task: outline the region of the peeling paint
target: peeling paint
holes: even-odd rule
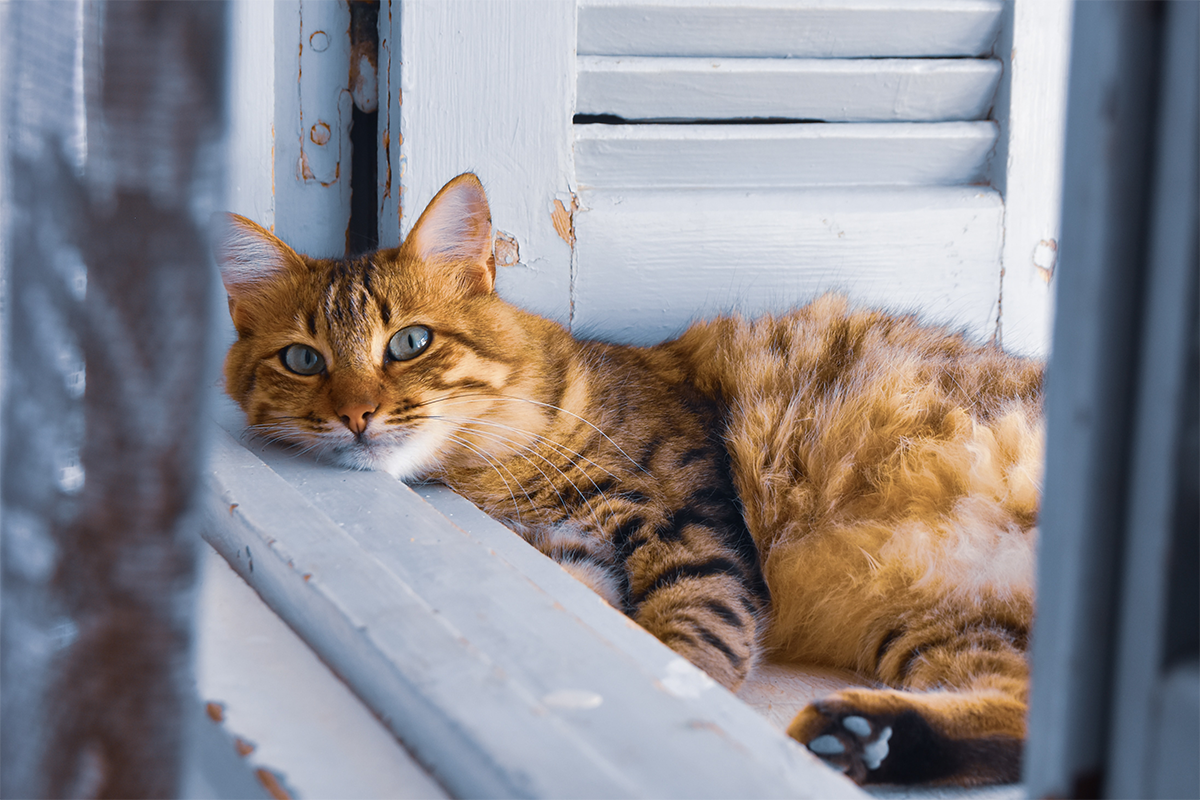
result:
[[[576,240],[573,223],[573,216],[578,207],[577,201],[572,195],[571,206],[569,212],[561,200],[554,199],[554,207],[551,215],[554,228],[558,235],[570,246],[574,248]]]
[[[503,231],[496,230],[493,249],[496,266],[509,267],[517,265],[520,260],[519,245],[515,237]]]
[[[222,704],[215,702],[208,702],[205,707],[206,714],[214,722],[220,723],[224,721],[224,707]]]
[[[1047,285],[1051,283],[1056,266],[1058,245],[1055,239],[1043,239],[1035,246],[1032,256],[1032,260],[1038,275]]]
[[[239,756],[244,757],[248,756],[256,750],[256,745],[240,737],[235,737],[234,746]]]
[[[292,796],[283,786],[278,777],[266,769],[260,768],[256,770],[255,774],[259,781],[275,800],[291,800]]]
[[[331,137],[331,130],[329,125],[323,121],[319,121],[311,127],[309,137],[312,142],[322,146],[328,143]]]

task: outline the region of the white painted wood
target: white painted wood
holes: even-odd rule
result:
[[[1111,797],[1166,797],[1156,792],[1156,783],[1185,775],[1184,764],[1161,764],[1158,751],[1187,745],[1195,755],[1200,739],[1195,734],[1196,716],[1187,728],[1167,728],[1158,696],[1163,692],[1164,666],[1177,634],[1169,625],[1172,568],[1182,528],[1180,492],[1187,473],[1188,429],[1188,370],[1196,328],[1197,262],[1200,125],[1200,57],[1197,52],[1200,29],[1200,5],[1178,2],[1165,9],[1155,147],[1156,152],[1145,265],[1145,304],[1141,315],[1140,348],[1130,455],[1131,476],[1125,529],[1129,531],[1120,584],[1123,588],[1114,664],[1113,705],[1106,792]],[[1181,796],[1196,794],[1200,789],[1194,777]]]
[[[271,447],[254,446],[265,462],[221,433],[214,450],[207,536],[217,549],[402,738],[454,796],[863,797],[862,793],[674,654],[590,592],[565,597],[544,589],[542,577],[563,581],[562,569],[525,546],[528,563],[518,570],[503,555],[454,524],[402,484],[381,473],[362,473],[314,464]],[[590,702],[572,705],[562,697],[586,697]],[[671,679],[675,673],[689,677],[690,684]],[[510,533],[510,546],[523,544]]]
[[[403,0],[379,0],[378,45],[377,74],[378,78],[377,185],[378,244],[381,249],[400,245],[402,221],[401,182],[404,165],[400,136],[402,59],[400,33],[403,9]]]
[[[1044,357],[1049,353],[1053,315],[1054,271],[1057,262],[1062,196],[1062,177],[1072,0],[1017,0],[1012,6],[1012,47],[1002,54],[1009,75],[996,103],[1003,144],[993,165],[993,180],[1005,195],[1005,236],[1002,259],[1003,273],[999,334],[1003,346],[1011,351]]]
[[[900,310],[917,310],[929,319],[964,327],[982,339],[990,337],[997,298],[1003,206],[997,191],[981,187],[932,187],[924,188],[847,188],[768,190],[583,191],[583,207],[577,215],[578,246],[574,331],[579,335],[644,344],[660,341],[681,331],[691,319],[734,310],[749,314],[784,310],[826,291],[839,290],[864,303]]]
[[[581,188],[745,187],[880,184],[949,185],[982,182],[997,135],[994,122],[916,123],[733,125],[575,125],[575,155],[577,180]]]
[[[227,189],[226,210],[243,215],[273,231],[275,222],[275,203],[273,174],[274,116],[271,112],[275,105],[274,6],[257,0],[235,0],[230,3],[229,77],[227,82],[229,110]]]
[[[747,3],[724,0],[580,0],[578,48],[581,55],[649,55],[723,57],[893,57],[978,56],[990,53],[1002,13],[1003,0],[753,0]]]
[[[572,206],[573,179],[571,118],[574,110],[576,0],[520,0],[405,0],[398,36],[394,11],[392,39],[401,41],[404,66],[401,75],[400,131],[402,138],[399,173],[402,228],[406,232],[438,189],[449,179],[465,171],[476,171],[488,192],[495,227],[516,239],[520,263],[498,269],[497,286],[501,294],[537,312],[564,321],[569,318],[571,245],[557,232],[551,215],[559,202],[566,212]]]
[[[244,743],[243,769],[253,774],[266,769],[293,797],[324,798],[443,798],[447,796],[371,711],[367,709],[312,651],[211,548],[203,546],[201,577],[196,609],[195,669],[198,699],[206,706],[219,708],[220,725],[230,740],[228,747],[232,754],[238,740]]]
[[[350,57],[349,10],[346,0],[283,0],[275,5],[275,80],[274,133],[275,233],[299,251],[318,257],[343,257],[346,253],[350,208],[351,151],[349,133],[352,117],[352,99],[348,90]]]
[[[973,120],[986,118],[1001,72],[1000,62],[989,59],[734,59],[580,56],[578,67],[577,114],[612,114],[630,120],[685,120],[770,118],[856,122]]]

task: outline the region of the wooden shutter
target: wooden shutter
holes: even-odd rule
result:
[[[575,156],[581,206],[577,219],[575,325],[581,332],[651,342],[669,336],[698,314],[729,310],[781,310],[824,290],[840,289],[863,301],[916,309],[988,336],[996,322],[1004,207],[999,193],[985,184],[999,129],[989,117],[1002,65],[990,55],[1005,11],[1001,0],[954,2],[759,0],[750,4],[707,0],[581,0],[579,8]]]

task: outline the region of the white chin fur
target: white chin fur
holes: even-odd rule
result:
[[[356,469],[385,472],[402,481],[418,479],[427,474],[436,464],[437,458],[443,439],[435,429],[427,428],[405,438],[402,442],[391,445],[378,444],[369,448],[354,447],[338,451],[336,458],[342,465]]]

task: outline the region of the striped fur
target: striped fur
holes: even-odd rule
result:
[[[765,653],[799,662],[851,668],[892,688],[844,691],[802,710],[788,732],[857,781],[990,783],[1018,778],[1027,688],[1026,646],[1033,612],[1032,563],[1040,489],[1042,367],[903,316],[855,309],[831,295],[785,315],[752,321],[729,317],[695,325],[674,341],[646,349],[575,340],[561,326],[508,305],[495,295],[486,200],[475,176],[463,175],[445,186],[402,247],[343,262],[304,258],[249,221],[230,216],[219,251],[238,337],[226,360],[226,386],[258,432],[352,467],[387,471],[402,479],[438,479],[471,498],[727,688],[735,689]],[[389,358],[389,337],[414,324],[431,332],[427,348],[408,361]],[[281,354],[298,343],[324,358],[324,370],[307,376],[291,372]],[[259,273],[246,266],[247,254],[272,253]]]

